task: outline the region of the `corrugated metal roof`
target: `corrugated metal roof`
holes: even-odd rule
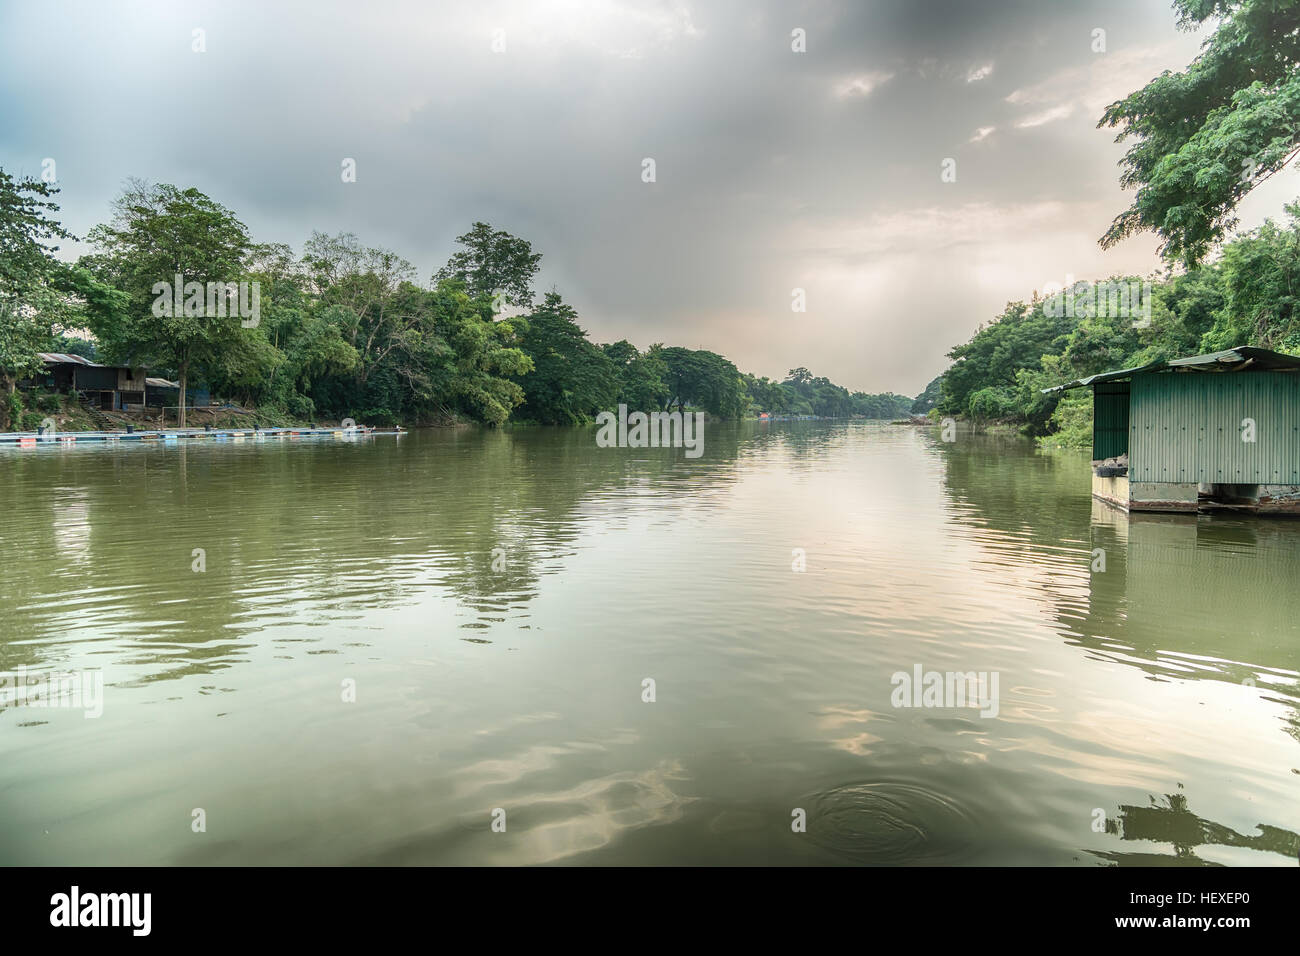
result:
[[[1143,366],[1100,373],[1050,388],[1041,390],[1046,393],[1093,385],[1099,383],[1128,378],[1140,373],[1186,370],[1218,372],[1226,371],[1269,370],[1300,369],[1300,357],[1254,347],[1239,347],[1233,349],[1202,355],[1156,362]]]
[[[170,381],[164,378],[152,377],[146,377],[146,384],[150,386],[161,387],[167,387],[179,389],[179,383]]]
[[[37,353],[43,361],[48,364],[78,364],[93,367],[106,367],[87,359],[82,356],[65,353],[43,353]]]

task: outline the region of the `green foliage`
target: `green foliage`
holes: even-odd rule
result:
[[[601,347],[613,366],[617,389],[615,403],[625,404],[631,410],[647,411],[662,408],[669,397],[669,387],[665,380],[668,374],[668,367],[662,356],[663,344],[654,344],[644,353],[639,352],[628,340],[621,340]]]
[[[1075,319],[1065,316],[1055,317],[1036,299],[1032,304],[1012,301],[993,322],[980,328],[969,341],[952,349],[948,354],[955,362],[943,376],[937,408],[944,414],[965,414],[969,412],[971,399],[975,392],[990,386],[1004,395],[1015,392],[1020,387],[1019,372],[1041,370],[1042,355],[1064,352]]]
[[[916,397],[909,410],[912,415],[926,415],[937,406],[941,399],[941,386],[944,375],[940,375],[928,383],[924,391]]]
[[[1052,432],[1038,439],[1040,445],[1047,447],[1092,448],[1093,416],[1093,403],[1091,390],[1081,389],[1070,392],[1056,406],[1051,418]]]
[[[668,396],[664,409],[675,405],[682,411],[689,405],[699,407],[720,418],[732,418],[742,416],[749,404],[744,388],[744,381],[735,365],[718,354],[705,350],[691,350],[680,347],[668,347],[661,350],[660,354],[667,370],[664,378]]]
[[[546,293],[542,307],[528,316],[524,323],[525,329],[519,339],[520,349],[531,361],[533,369],[518,381],[525,391],[525,401],[519,411],[519,417],[545,424],[571,424],[591,421],[598,412],[612,407],[620,390],[614,363],[604,351],[590,342],[577,323],[577,314],[556,292]]]
[[[971,420],[981,424],[1008,416],[1014,411],[1015,405],[1014,400],[1007,390],[991,387],[985,387],[971,394],[968,403],[968,412]]]
[[[908,414],[915,403],[913,398],[890,392],[877,394],[854,392],[851,396],[853,415],[870,419],[885,420],[893,420]]]
[[[0,265],[0,357],[11,382],[42,368],[37,351],[68,351],[105,361],[149,367],[153,375],[202,381],[216,394],[253,408],[262,422],[351,417],[379,424],[469,419],[496,425],[514,416],[545,423],[582,423],[621,402],[636,410],[700,407],[719,418],[736,418],[754,409],[833,416],[892,417],[912,403],[902,396],[853,393],[800,369],[791,382],[777,383],[741,374],[732,362],[714,352],[652,345],[643,353],[626,340],[599,347],[588,339],[574,310],[554,291],[526,315],[503,319],[495,312],[502,303],[532,308],[532,283],[541,258],[527,242],[479,222],[457,240],[462,246],[427,289],[416,284],[414,267],[391,250],[366,246],[354,235],[312,233],[299,258],[284,244],[255,244],[235,214],[198,190],[132,182],[115,203],[112,220],[90,232],[96,251],[68,267],[54,261],[41,243],[67,234],[49,219],[48,187],[0,178],[0,241],[11,254]],[[259,323],[244,328],[238,315],[212,316],[163,307],[158,285],[174,286],[177,273],[185,283],[258,283]]]
[[[65,319],[71,311],[66,297],[57,289],[65,267],[52,257],[58,246],[50,244],[56,239],[73,237],[50,217],[59,207],[49,199],[58,191],[36,178],[16,179],[0,169],[0,392],[5,398],[0,404],[0,429],[19,421],[22,403],[13,392],[18,381],[41,370],[40,352],[49,349],[53,340],[52,327]]]
[[[218,317],[170,307],[177,275],[186,284],[229,283],[245,280],[245,259],[252,245],[246,227],[228,209],[196,189],[133,181],[115,203],[113,222],[95,227],[88,237],[98,248],[98,254],[81,260],[87,271],[127,295],[126,303],[110,303],[89,313],[91,327],[110,361],[174,369],[184,397],[191,373],[207,381],[229,379],[235,367],[246,379],[264,375],[280,358],[254,330],[242,328],[238,315]]]
[[[1300,354],[1300,323],[1293,290],[1300,289],[1300,203],[1286,206],[1290,221],[1285,227],[1270,221],[1225,245],[1220,261],[1151,284],[1149,320],[1135,309],[1122,316],[1105,306],[1091,283],[1079,282],[1070,291],[1077,307],[1062,311],[1056,298],[1030,306],[1013,302],[993,323],[980,328],[971,340],[948,353],[956,360],[941,378],[939,409],[946,414],[966,414],[978,422],[1005,417],[1022,423],[1026,431],[1053,443],[1080,446],[1091,428],[1091,404],[1083,411],[1077,398],[1042,391],[1069,380],[1169,359],[1249,345]],[[1108,281],[1126,286],[1138,281],[1133,277],[1115,277]]]
[[[1216,313],[1214,325],[1204,336],[1204,346],[1208,352],[1247,343],[1282,351],[1300,352],[1300,315],[1297,311],[1297,296],[1300,292],[1300,202],[1285,206],[1290,223],[1289,228],[1280,227],[1271,220],[1228,245],[1221,260],[1223,307]]]
[[[1250,190],[1284,166],[1300,149],[1300,5],[1290,0],[1175,0],[1182,26],[1192,28],[1212,18],[1219,23],[1199,55],[1183,73],[1164,72],[1140,90],[1107,107],[1098,126],[1119,127],[1117,141],[1136,140],[1124,156],[1121,185],[1138,189],[1130,207],[1118,216],[1100,241],[1106,248],[1135,233],[1151,230],[1160,235],[1162,255],[1192,267],[1234,227],[1233,209]]]
[[[494,231],[488,223],[475,222],[470,230],[455,240],[465,248],[453,255],[445,266],[433,276],[434,283],[451,278],[462,282],[471,297],[491,299],[499,295],[502,303],[529,308],[533,302],[532,281],[540,266],[541,253],[533,253],[530,243],[500,230]]]

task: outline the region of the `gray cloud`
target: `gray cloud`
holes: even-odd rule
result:
[[[1122,150],[1094,125],[1104,104],[1194,56],[1200,38],[1176,32],[1168,0],[1090,0],[1070,5],[1025,0],[857,3],[518,2],[514,3],[64,3],[12,5],[0,11],[0,166],[36,173],[44,156],[57,159],[65,221],[80,235],[105,216],[126,176],[198,187],[238,212],[259,239],[300,246],[311,230],[350,231],[410,258],[427,279],[472,220],[484,220],[528,238],[544,254],[542,288],[558,287],[596,339],[680,344],[722,351],[746,370],[775,376],[799,364],[856,389],[916,392],[945,365],[944,353],[1012,300],[1063,277],[1148,271],[1157,265],[1149,239],[1102,253],[1095,240],[1125,203],[1114,166]],[[939,182],[944,157],[957,159],[957,183]],[[344,157],[357,159],[358,182],[339,181]],[[794,287],[807,291],[808,313],[789,310]],[[657,183],[640,181],[642,158],[657,161]],[[1107,30],[1107,53],[1091,52],[1092,29]],[[807,53],[791,52],[790,32],[807,31]],[[194,28],[206,30],[206,53],[190,51]],[[493,30],[504,30],[505,52],[492,52]]]

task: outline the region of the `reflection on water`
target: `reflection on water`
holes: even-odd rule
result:
[[[1295,863],[1300,822],[1300,522],[1283,519],[1127,516],[1091,501],[1086,457],[1038,452],[1019,439],[964,435],[949,445],[927,430],[870,424],[776,423],[709,427],[699,460],[670,449],[597,449],[592,429],[441,430],[354,442],[13,449],[0,452],[0,672],[103,672],[103,717],[27,705],[0,689],[0,862],[84,864],[121,863]],[[955,706],[894,708],[890,674],[925,671],[1000,673],[998,717]],[[641,700],[646,677],[657,685],[653,704]],[[201,807],[207,832],[190,826]]]
[[[1097,856],[1125,865],[1202,865],[1206,862],[1195,856],[1196,847],[1212,844],[1230,847],[1240,847],[1277,854],[1291,859],[1300,855],[1300,834],[1263,824],[1258,824],[1259,834],[1252,836],[1240,834],[1230,828],[1199,817],[1188,809],[1186,796],[1179,793],[1165,796],[1159,805],[1153,796],[1150,806],[1122,806],[1117,819],[1107,820],[1107,832],[1118,834],[1122,840],[1136,840],[1173,845],[1174,856],[1146,853],[1095,852]]]

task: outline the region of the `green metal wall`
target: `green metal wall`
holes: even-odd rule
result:
[[[1130,387],[1128,382],[1104,382],[1093,387],[1094,411],[1093,444],[1093,460],[1100,460],[1120,456],[1129,451],[1129,421]]]
[[[1185,372],[1137,374],[1131,379],[1129,480],[1155,482],[1206,482],[1260,484],[1300,484],[1300,373],[1263,371],[1227,373]],[[1242,421],[1250,417],[1255,423],[1255,442],[1242,441]]]

